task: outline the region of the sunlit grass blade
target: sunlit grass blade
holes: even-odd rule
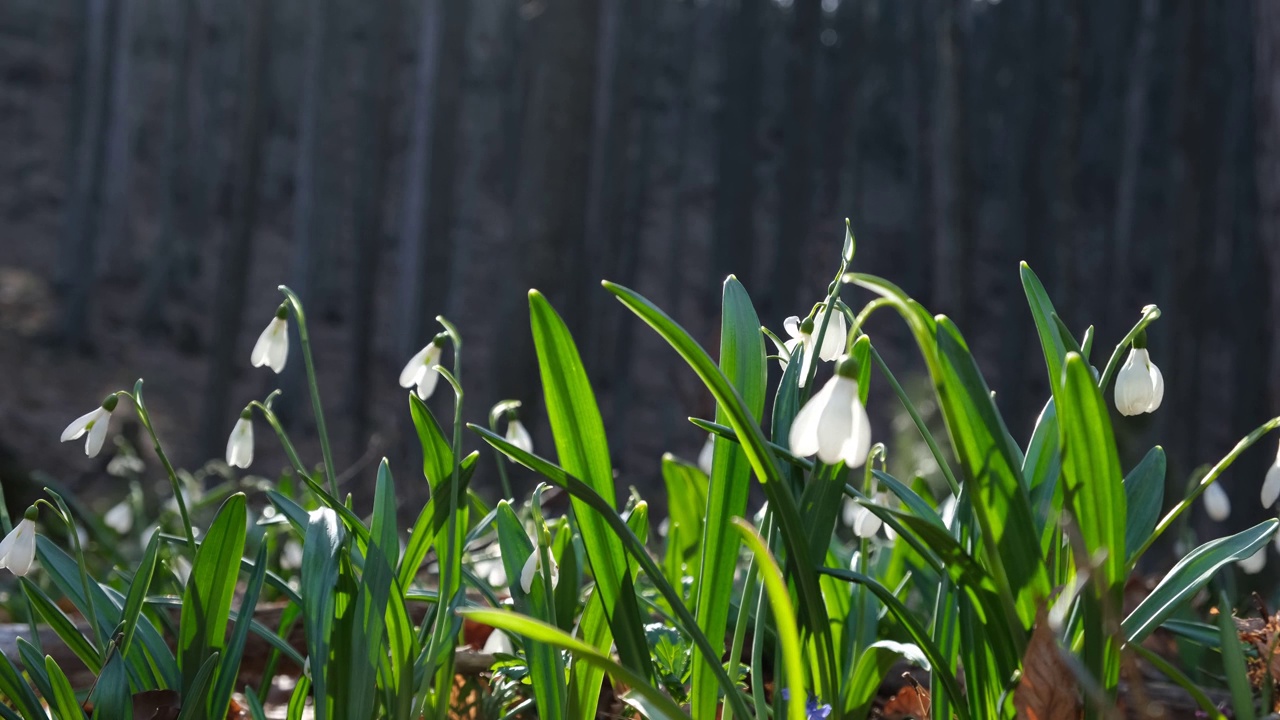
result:
[[[177,720],[195,720],[206,706],[205,697],[213,673],[218,664],[219,653],[215,651],[204,662],[196,674],[189,690],[184,696],[184,700],[182,708],[178,715]]]
[[[373,715],[377,698],[376,694],[377,672],[386,654],[384,640],[387,606],[392,590],[393,575],[399,552],[394,481],[385,457],[378,467],[374,496],[374,504],[369,544],[356,594],[354,616],[350,626],[349,644],[352,651],[345,664],[346,673],[345,684],[345,711],[347,717],[364,717]],[[397,663],[395,670],[399,674],[400,668]],[[397,593],[396,602],[402,600]]]
[[[651,713],[650,720],[688,720],[688,716],[672,699],[649,684],[648,680],[616,662],[607,654],[546,623],[510,612],[484,609],[460,610],[462,615],[476,622],[532,639],[570,651],[577,659],[602,667],[606,672],[645,700],[645,706]]]
[[[339,573],[339,554],[345,537],[337,514],[327,507],[313,511],[303,545],[300,594],[303,600],[303,618],[315,697],[316,720],[327,720],[333,701],[328,692],[328,676],[331,670],[337,671],[337,666],[329,663],[331,635],[335,621],[336,607],[335,589]]]
[[[695,647],[708,659],[714,658],[718,661],[720,657],[699,629],[693,615],[680,600],[680,594],[669,584],[643,544],[607,501],[586,484],[566,473],[564,469],[542,458],[522,450],[486,428],[470,423],[469,427],[493,447],[522,465],[538,473],[597,511],[659,592],[669,603],[681,629],[692,641]],[[716,663],[716,676],[736,715],[743,718],[750,716],[736,686],[722,666]]]
[[[1151,593],[1123,620],[1122,629],[1126,643],[1139,643],[1210,580],[1215,573],[1225,564],[1247,558],[1269,541],[1280,524],[1279,520],[1271,519],[1240,533],[1208,542],[1191,551],[1170,570]]]
[[[603,286],[628,308],[662,336],[695,372],[711,392],[739,440],[775,514],[787,553],[787,571],[796,583],[801,618],[819,646],[818,659],[824,670],[818,684],[821,690],[836,687],[835,654],[818,577],[814,570],[818,565],[810,552],[806,528],[783,476],[759,426],[739,392],[735,389],[701,346],[681,327],[648,300],[629,289],[606,281]]]
[[[732,587],[740,541],[730,526],[730,519],[745,514],[752,469],[740,444],[717,438],[714,443],[714,454],[705,507],[706,521],[702,524],[701,563],[697,576],[695,612],[700,628],[717,651],[723,652],[730,597],[725,588]],[[724,283],[721,327],[720,370],[742,399],[753,421],[758,424],[763,414],[766,381],[765,350],[758,316],[745,289],[735,277],[729,276]],[[693,664],[691,701],[693,715],[708,718],[714,713],[717,702],[716,682],[708,663],[698,656]],[[721,404],[717,404],[715,420],[721,423],[729,422],[729,411]]]
[[[733,518],[732,524],[755,557],[775,620],[774,626],[778,634],[782,651],[782,668],[786,674],[785,685],[790,690],[787,717],[791,720],[806,720],[805,704],[806,694],[800,637],[795,614],[786,583],[778,566],[770,554],[762,539],[752,526],[741,518]],[[825,698],[831,701],[835,698]]]
[[[246,621],[253,617],[264,581],[266,570],[266,543],[260,543],[255,562],[255,570],[249,577],[240,603],[238,617],[228,639],[212,682],[212,689],[209,699],[209,718],[225,718],[234,692],[251,623]]]
[[[667,493],[669,525],[667,540],[669,554],[674,556],[675,561],[692,569],[700,556],[708,492],[708,478],[697,468],[682,462],[669,453],[662,457],[662,474]],[[667,579],[678,587],[680,579],[669,574]],[[679,567],[672,572],[680,573]],[[695,590],[698,579],[694,578]]]
[[[45,667],[53,692],[53,697],[47,698],[49,709],[55,720],[82,720],[85,716],[76,698],[74,690],[69,680],[63,671],[51,656],[45,655]],[[30,717],[39,718],[44,716],[42,712]]]
[[[407,592],[432,546],[446,529],[450,513],[448,500],[454,480],[451,474],[435,490],[429,500],[423,507],[410,531],[410,535],[400,562],[397,580],[402,589]],[[474,452],[463,458],[460,466],[461,484],[458,491],[466,490],[474,474],[479,455]]]
[[[101,667],[101,656],[98,650],[76,625],[38,585],[24,577],[21,581],[23,592],[32,609],[84,664],[90,672],[97,673]]]
[[[945,689],[952,702],[957,716],[962,720],[967,720],[971,717],[967,707],[963,701],[964,695],[956,678],[949,670],[950,664],[948,655],[943,653],[914,615],[892,592],[874,579],[864,574],[841,569],[823,567],[820,572],[851,582],[862,584],[871,590],[883,603],[928,659],[933,669],[933,677],[939,680]]]
[[[537,706],[539,717],[594,717],[596,700],[599,695],[599,675],[593,692],[572,675],[569,682],[569,708],[577,708],[577,712],[566,714],[565,674],[559,651],[549,644],[531,638],[525,645],[526,662],[529,668],[533,697]],[[531,543],[524,527],[506,500],[498,503],[495,523],[504,567],[511,586],[512,601],[519,612],[544,621],[550,618],[548,606],[549,589],[542,582],[535,582],[528,594],[521,586],[521,574],[525,561],[538,548]],[[585,614],[580,634],[592,647],[596,647],[603,631],[608,644],[608,626],[603,614],[590,624]]]
[[[246,497],[238,492],[224,502],[199,547],[184,593],[178,647],[178,659],[183,679],[182,685],[184,705],[190,706],[192,686],[208,657],[223,650],[232,600],[235,592],[247,529]],[[204,710],[195,710],[195,718],[205,718]]]
[[[4,652],[0,650],[0,693],[21,712],[24,718],[42,718],[43,709],[39,700],[31,688],[23,678],[21,673]]]
[[[1220,593],[1218,601],[1218,619],[1220,630],[1223,668],[1231,694],[1233,716],[1234,720],[1255,720],[1257,716],[1247,663],[1235,623],[1233,611],[1225,593]]]
[[[127,655],[142,612],[144,602],[150,587],[158,559],[158,552],[160,541],[159,533],[154,533],[148,542],[143,558],[131,582],[122,614],[122,638],[120,642],[120,653]]]
[[[613,507],[615,502],[613,467],[602,420],[579,353],[566,325],[547,300],[535,290],[529,292],[531,329],[537,354],[546,407],[560,463],[568,473],[583,480]],[[572,504],[596,586],[606,606],[618,653],[623,664],[643,677],[653,677],[648,648],[643,629],[644,623],[636,598],[633,579],[627,568],[624,549],[601,515],[575,497]]]
[[[1124,487],[1126,498],[1126,513],[1125,538],[1126,560],[1131,558],[1153,532],[1163,504],[1166,473],[1166,459],[1164,449],[1157,445],[1147,453],[1142,460],[1124,479]]]

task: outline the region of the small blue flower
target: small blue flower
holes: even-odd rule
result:
[[[826,704],[820,704],[818,698],[811,695],[806,704],[806,720],[823,720],[829,717],[831,713],[831,706]]]

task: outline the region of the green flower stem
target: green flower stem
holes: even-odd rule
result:
[[[60,518],[68,530],[74,549],[81,583],[90,620],[97,643],[100,665],[104,667],[110,652],[107,640],[99,623],[95,604],[90,589],[91,585],[83,552],[71,512],[61,495],[47,486],[44,491],[54,498],[57,504],[56,506],[43,499],[37,501],[37,504],[46,504]]]
[[[753,615],[759,616],[758,569],[754,554],[748,556],[748,565],[743,586],[739,608],[728,658],[735,678],[745,640],[745,635],[748,619]],[[766,510],[761,529],[770,544],[773,538],[773,519],[772,512]],[[722,720],[733,720],[733,705],[725,704],[722,713]],[[757,634],[755,644],[759,644],[762,636]],[[753,673],[752,682],[754,686],[756,678]]]
[[[507,470],[505,466],[507,459],[498,451],[493,448],[493,453],[497,466],[500,482],[505,499],[514,499]],[[489,427],[496,434],[498,434],[497,424],[491,419]]]
[[[442,591],[449,593],[448,597],[441,595],[440,606],[452,610],[461,584],[454,578],[453,563],[463,549],[457,547],[457,531],[459,500],[459,482],[462,453],[463,409],[464,393],[460,378],[462,339],[456,327],[441,315],[435,318],[444,327],[451,340],[453,348],[453,368],[452,373],[439,366],[438,371],[453,387],[455,399],[452,445],[454,482],[450,483],[450,510],[446,540],[446,552],[441,561],[442,571]],[[433,659],[438,656],[440,647],[449,639],[447,635],[453,616],[453,612],[438,612],[430,646],[431,650],[429,658]],[[436,716],[442,720],[447,716],[449,697],[437,697]],[[451,673],[456,645],[451,646],[445,664]],[[430,660],[428,670],[435,670],[430,665]],[[428,672],[428,677],[434,673]]]
[[[829,286],[827,297],[824,303],[820,304],[823,310],[820,323],[811,349],[806,349],[805,352],[818,353],[822,345],[832,314],[840,311],[837,304],[838,298],[842,285],[841,280],[846,272],[853,253],[850,251],[842,253],[839,269],[834,279]],[[804,380],[804,386],[801,390],[800,401],[802,405],[812,393],[812,382],[816,374],[818,363],[814,358],[809,363],[809,374]],[[847,227],[846,234],[846,242],[851,236]]]
[[[886,378],[902,404],[909,414],[918,431],[922,436],[934,457],[952,492],[957,497],[960,493],[960,485],[936,441],[932,435],[920,414],[874,346],[873,344],[870,349],[873,360]]]
[[[324,462],[324,469],[330,494],[339,497],[335,476],[334,465],[316,377],[307,327],[302,303],[293,291],[286,286],[280,285],[279,290],[286,296],[291,307],[298,325],[298,331],[315,419]]]
[[[1130,559],[1128,569],[1131,572],[1143,554],[1194,502],[1242,453],[1268,433],[1280,426],[1280,417],[1275,417],[1257,428],[1244,438],[1225,456],[1215,464],[1193,488],[1190,494],[1179,502],[1162,518],[1146,541],[1136,550]]]
[[[176,471],[163,449],[144,401],[142,393],[143,380],[139,379],[136,383],[132,394],[126,391],[118,391],[116,395],[127,397],[135,407],[139,420],[147,431],[153,443],[153,449],[161,461],[170,482],[184,530],[189,550],[194,561],[197,546],[189,512]]]
[[[1118,370],[1127,350],[1138,335],[1143,332],[1147,326],[1161,317],[1161,310],[1156,305],[1149,305],[1144,308],[1142,316],[1136,324],[1115,348],[1106,365],[1099,379],[1099,388],[1105,389],[1114,375]]]

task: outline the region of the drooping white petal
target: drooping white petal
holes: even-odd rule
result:
[[[837,464],[845,460],[845,445],[851,441],[861,442],[855,433],[862,431],[856,427],[858,421],[855,417],[855,407],[860,407],[856,381],[836,374],[828,383],[831,389],[822,412],[817,430],[818,438],[818,458],[827,464]]]
[[[91,458],[97,456],[103,446],[109,427],[110,414],[104,409],[100,418],[94,422],[88,430],[85,451],[87,456]]]
[[[425,400],[429,399],[433,393],[440,377],[439,373],[435,370],[440,366],[433,364],[432,366],[425,368],[417,383],[416,392],[420,399]]]
[[[1228,518],[1231,512],[1229,497],[1222,487],[1215,482],[1206,488],[1202,498],[1206,512],[1213,521],[1222,522]]]
[[[283,545],[279,561],[280,567],[287,570],[295,570],[301,567],[303,556],[303,549],[301,544],[293,538],[289,538]]]
[[[253,461],[254,453],[254,438],[252,422],[242,417],[238,419],[229,437],[226,449],[226,461],[229,466],[244,468],[248,468]]]
[[[504,654],[509,655],[514,654],[514,647],[510,638],[507,634],[500,630],[495,629],[490,634],[480,652],[487,654]]]
[[[698,466],[704,474],[710,476],[713,468],[714,448],[715,436],[709,433],[699,453],[697,461]]]
[[[834,377],[813,395],[794,417],[789,433],[789,447],[792,453],[801,457],[809,457],[819,451],[818,429],[822,419],[822,415],[834,387]]]
[[[128,501],[126,500],[115,505],[106,512],[103,517],[104,524],[119,534],[123,535],[128,533],[132,528],[134,516],[133,510]]]
[[[819,357],[825,361],[834,361],[844,353],[848,334],[848,327],[844,313],[835,308],[827,312],[830,317],[826,331],[823,337]],[[815,324],[815,334],[821,330],[821,318]]]
[[[871,538],[877,533],[882,525],[882,520],[871,511],[865,507],[860,507],[858,516],[855,521],[853,528],[855,535],[862,538]]]
[[[251,364],[255,367],[268,366],[278,374],[283,370],[287,359],[288,347],[288,341],[287,320],[274,316],[259,336],[251,352]]]
[[[533,443],[530,433],[518,419],[512,419],[508,424],[505,436],[508,441],[526,452],[533,453]]]
[[[1271,508],[1280,497],[1280,460],[1269,468],[1266,474],[1264,482],[1261,489],[1261,501],[1264,507]]]
[[[1115,386],[1115,400],[1118,411],[1125,416],[1133,416],[1147,412],[1152,403],[1154,393],[1153,378],[1147,366],[1145,349],[1133,349],[1116,377]]]
[[[414,355],[403,368],[399,378],[399,383],[402,388],[410,388],[417,385],[428,365],[426,356],[430,348],[434,347],[434,342],[423,348]]]
[[[31,568],[35,557],[36,537],[34,521],[24,518],[10,532],[0,543],[0,568],[6,568],[16,576],[22,577],[28,574]]]
[[[802,337],[802,333],[800,328],[801,324],[801,319],[797,316],[789,316],[784,321],[784,328],[790,338],[794,339],[798,339]]]
[[[1164,382],[1162,374],[1158,367],[1150,361],[1148,356],[1148,364],[1149,374],[1152,385],[1151,395],[1146,412],[1150,413],[1158,409],[1162,401],[1164,393]]]
[[[802,334],[799,342],[802,353],[802,363],[800,373],[798,380],[798,386],[802,388],[805,387],[810,376],[815,352],[815,346],[814,338],[808,334]]]
[[[1244,573],[1252,575],[1260,572],[1264,567],[1266,563],[1266,554],[1267,548],[1265,544],[1252,555],[1236,562]]]
[[[520,579],[520,585],[523,591],[527,594],[531,592],[533,580],[538,570],[540,553],[536,547],[527,559],[522,568]]]
[[[106,411],[100,407],[86,413],[72,421],[64,430],[61,436],[61,442],[66,442],[70,440],[76,439],[83,435],[90,427]]]
[[[871,442],[871,430],[869,418],[865,409],[860,400],[858,387],[856,381],[849,381],[852,386],[851,405],[850,411],[852,422],[850,435],[846,440],[840,451],[841,458],[850,468],[857,468],[864,464],[869,453]]]

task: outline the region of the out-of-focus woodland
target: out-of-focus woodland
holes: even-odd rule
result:
[[[1280,2],[1205,0],[281,0],[6,0],[0,19],[0,475],[19,509],[31,483],[52,480],[114,500],[126,490],[106,481],[108,456],[139,446],[136,421],[120,413],[108,452],[95,461],[56,439],[64,424],[141,375],[161,434],[182,466],[219,457],[242,404],[269,391],[278,378],[248,364],[249,347],[278,305],[277,283],[288,283],[308,304],[329,423],[351,492],[367,493],[375,458],[388,454],[408,489],[418,461],[398,370],[436,332],[439,313],[463,329],[467,419],[480,421],[496,399],[518,398],[546,453],[525,297],[530,286],[544,291],[574,329],[601,401],[623,485],[651,486],[663,450],[693,457],[704,438],[684,418],[712,415],[711,398],[667,347],[598,288],[602,277],[638,288],[714,348],[721,279],[736,272],[772,328],[820,298],[835,267],[847,216],[858,240],[857,267],[885,275],[963,328],[1017,437],[1025,437],[1048,391],[1016,269],[1023,258],[1040,274],[1071,329],[1096,324],[1099,364],[1149,301],[1165,310],[1149,341],[1169,388],[1160,412],[1117,425],[1134,459],[1157,441],[1169,450],[1171,482],[1181,483],[1280,407],[1280,332],[1280,52]],[[279,380],[292,434],[318,460],[299,354]],[[1271,451],[1251,451],[1225,479],[1242,525],[1262,511],[1253,500]],[[892,461],[914,465],[891,393],[875,386],[871,410],[878,438],[889,441]],[[916,356],[896,320],[883,313],[867,329],[896,367]],[[270,478],[285,464],[263,426],[254,471]],[[445,384],[431,402],[451,415]]]

